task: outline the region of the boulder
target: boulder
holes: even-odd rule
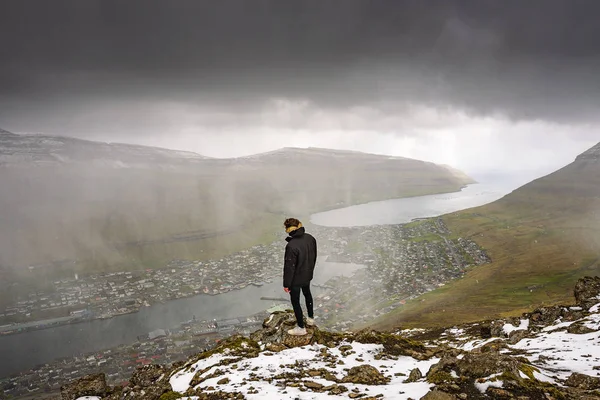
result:
[[[284,331],[282,335],[281,344],[289,348],[300,347],[308,345],[313,342],[313,334],[312,329],[307,329],[308,334],[300,336],[290,335]]]
[[[421,372],[418,368],[414,368],[416,369],[411,370],[409,374],[409,377],[403,382],[405,383],[409,383],[416,382],[421,379],[423,378],[423,376]]]
[[[498,321],[493,321],[490,325],[490,335],[493,337],[505,337],[506,335],[503,329],[503,327],[506,323],[506,321],[502,320],[496,320]]]
[[[582,323],[573,323],[567,328],[567,332],[573,334],[586,334],[591,333],[596,331],[596,330],[589,328]]]
[[[149,386],[154,384],[158,379],[167,381],[168,379],[165,378],[166,369],[162,366],[158,365],[146,365],[138,368],[132,375],[130,381],[133,386]]]
[[[425,395],[419,400],[455,400],[456,396],[453,395],[442,391],[436,390],[432,390]]]
[[[509,335],[509,343],[513,345],[517,343],[528,336],[530,331],[526,330],[514,330],[516,331],[512,331]]]
[[[545,326],[553,324],[556,320],[562,317],[564,312],[564,307],[541,307],[536,309],[528,315],[531,323],[537,325]]]
[[[600,277],[597,276],[593,277],[586,276],[586,277],[579,279],[576,284],[574,290],[574,294],[577,304],[585,309],[589,308],[598,303],[600,303]]]
[[[365,364],[354,367],[349,370],[347,374],[342,380],[343,383],[350,383],[372,385],[384,385],[389,382],[389,378],[386,377],[374,367],[370,365]]]
[[[593,390],[600,389],[600,378],[596,377],[592,377],[584,374],[574,373],[565,381],[565,385],[568,386],[582,389],[587,390]]]
[[[491,325],[484,325],[482,326],[481,326],[479,330],[479,334],[482,339],[488,339],[492,337]]]
[[[80,397],[89,396],[94,396],[103,397],[108,393],[109,389],[106,383],[106,378],[104,373],[88,375],[64,385],[60,388],[61,392],[62,400],[75,400]]]
[[[427,380],[429,383],[438,384],[446,383],[450,382],[454,382],[455,378],[453,378],[451,372],[457,369],[458,358],[448,354],[444,354],[441,359],[437,364],[432,365],[426,375]]]
[[[286,332],[297,324],[293,312],[289,311],[284,312],[275,312],[263,321],[263,328],[251,334],[250,338],[254,341],[262,344],[271,351],[280,351],[287,348],[299,347],[311,344],[316,342],[315,334],[318,329],[315,327],[306,327],[308,334],[301,336],[296,336],[290,335]]]
[[[484,378],[494,374],[509,373],[514,376],[519,376],[519,368],[522,364],[513,357],[492,352],[486,353],[468,353],[461,359],[456,360],[456,364],[457,372],[461,375],[473,378]]]

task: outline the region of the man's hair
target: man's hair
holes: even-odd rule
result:
[[[287,229],[291,227],[297,227],[301,225],[301,223],[298,219],[294,218],[287,218],[284,222],[284,227]]]

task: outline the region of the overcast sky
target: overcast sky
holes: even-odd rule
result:
[[[413,0],[266,1],[102,0],[1,0],[0,5],[0,127],[18,133],[47,133],[105,141],[127,142],[189,150],[213,157],[240,156],[287,146],[321,146],[412,157],[452,165],[476,176],[504,170],[534,175],[549,172],[571,161],[576,155],[600,141],[600,23],[600,1],[557,0]]]

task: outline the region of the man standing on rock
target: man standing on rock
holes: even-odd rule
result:
[[[313,304],[313,300],[310,288],[310,283],[312,279],[317,257],[317,243],[315,238],[311,235],[307,233],[299,220],[295,218],[289,218],[284,221],[284,225],[286,232],[290,235],[286,238],[287,244],[285,250],[283,281],[284,291],[289,293],[293,307],[297,323],[296,327],[287,332],[291,335],[306,335],[307,332],[304,325],[303,312],[300,303],[300,292],[304,294],[308,316],[306,324],[310,326],[314,325]]]

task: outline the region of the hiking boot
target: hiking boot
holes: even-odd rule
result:
[[[311,318],[307,317],[306,321],[306,325],[309,326],[313,326],[315,325],[315,321],[314,318]]]
[[[287,332],[289,335],[298,336],[306,335],[307,333],[306,329],[305,328],[301,328],[297,326],[296,327],[287,331]]]

